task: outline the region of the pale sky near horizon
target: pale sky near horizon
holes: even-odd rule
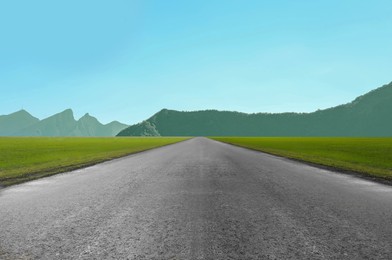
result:
[[[0,2],[0,114],[8,114],[23,108],[41,119],[71,107],[77,119],[87,112],[96,117],[103,123],[115,120],[130,124],[144,120],[163,108],[191,111],[207,109],[232,110],[251,113],[256,112],[308,112],[349,102],[358,96],[392,81],[392,1],[317,0],[235,1],[225,0],[175,1],[171,0],[153,1],[91,1],[14,0]]]

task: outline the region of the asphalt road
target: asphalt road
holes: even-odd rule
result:
[[[392,259],[392,187],[321,169],[284,159],[202,138],[195,138],[187,141],[115,160],[84,169],[0,190],[0,259]]]

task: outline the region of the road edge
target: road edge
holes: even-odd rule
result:
[[[392,186],[392,180],[390,179],[386,179],[384,178],[371,175],[364,172],[359,172],[345,169],[316,163],[304,160],[288,157],[264,151],[259,150],[252,148],[234,144],[226,142],[220,141],[214,139],[208,138],[210,140],[222,143],[236,147],[241,148],[248,150],[262,153],[266,154],[280,158],[283,158],[294,162],[306,164],[306,165],[321,169],[326,170],[337,173],[342,174],[348,175],[362,179],[390,186]]]
[[[74,171],[93,166],[99,164],[134,155],[165,147],[172,145],[178,144],[192,139],[195,137],[189,137],[189,138],[178,142],[166,144],[161,146],[154,147],[139,151],[129,153],[119,156],[100,160],[88,162],[76,165],[72,165],[61,168],[49,170],[36,172],[26,175],[25,178],[12,178],[6,179],[11,181],[8,183],[4,184],[4,179],[0,184],[0,190],[16,185],[22,184],[28,182],[49,177],[60,174],[62,174]]]

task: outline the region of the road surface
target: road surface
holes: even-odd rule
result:
[[[184,142],[144,152],[83,169],[7,188],[0,191],[0,259],[392,259],[392,187],[321,169],[284,159],[202,138],[195,138]]]

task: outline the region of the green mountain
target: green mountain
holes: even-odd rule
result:
[[[235,112],[210,110],[189,112],[183,112],[164,109],[157,113],[147,120],[135,125],[130,126],[120,132],[117,136],[241,136],[392,136],[392,83],[391,83],[359,97],[347,104],[310,113],[281,113],[277,114],[263,113],[250,114]]]
[[[114,121],[105,125],[101,124],[96,118],[87,114],[76,121],[74,117],[72,109],[68,109],[42,120],[39,120],[23,110],[9,115],[1,116],[0,119],[0,135],[5,136],[115,136],[118,132],[127,127],[127,125]]]
[[[28,127],[35,124],[36,123],[40,120],[34,117],[26,111],[25,110],[21,110],[8,115],[0,115],[0,136],[4,136],[11,135],[21,129],[24,128]]]
[[[72,132],[73,134],[71,135],[80,136],[114,136],[122,130],[128,126],[126,125],[116,121],[114,121],[108,124],[104,125],[99,122],[96,118],[91,116],[87,113],[76,122],[76,126]]]
[[[127,125],[117,121],[113,121],[109,123],[105,125],[104,125],[108,132],[109,136],[115,136],[122,130],[129,126],[130,125]]]

